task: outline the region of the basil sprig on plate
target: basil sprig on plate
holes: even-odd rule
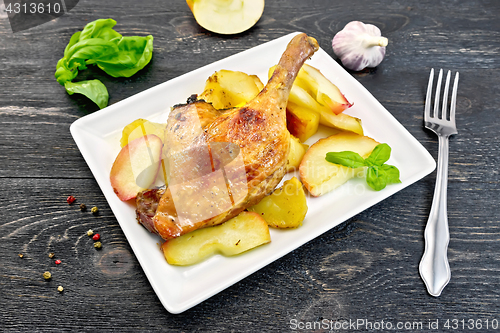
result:
[[[101,108],[107,107],[109,95],[103,83],[98,80],[92,80],[73,82],[80,70],[86,69],[88,65],[96,65],[112,77],[130,77],[146,66],[151,60],[153,49],[153,36],[139,37],[141,36],[124,37],[113,29],[117,22],[112,19],[99,19],[87,24],[84,29],[73,34],[64,52],[64,57],[57,62],[55,77],[60,84],[65,86],[66,90],[69,94],[78,93],[82,94],[89,98]]]
[[[326,160],[332,163],[339,164],[346,167],[353,168],[367,167],[366,180],[370,187],[377,191],[384,189],[387,184],[400,183],[400,173],[396,166],[389,165],[384,163],[390,158],[391,150],[390,146],[384,143],[385,144],[380,144],[375,147],[369,157],[365,159],[355,152],[350,151],[334,152],[330,152],[326,154]]]

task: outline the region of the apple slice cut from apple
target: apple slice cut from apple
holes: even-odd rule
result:
[[[122,201],[126,201],[135,198],[137,193],[146,189],[153,184],[157,176],[161,161],[163,144],[161,139],[153,134],[140,137],[132,141],[122,148],[115,160],[111,169],[110,176],[110,181],[114,191]]]
[[[322,108],[320,111],[320,123],[326,126],[346,131],[353,132],[360,135],[364,134],[363,128],[361,123],[361,119],[347,115],[342,113],[338,114],[334,114],[329,112],[325,112]]]
[[[333,113],[338,114],[342,112],[353,105],[349,102],[341,92],[338,87],[329,80],[317,69],[305,63],[298,74],[297,86],[298,85],[311,92],[314,97],[321,105],[329,107]]]
[[[259,20],[263,13],[265,0],[187,0],[187,3],[199,25],[210,31],[221,34],[236,34],[247,30],[253,26]]]
[[[176,238],[171,239],[162,244],[161,248],[168,263],[172,265],[178,265],[183,266],[195,264],[215,254],[221,253],[225,256],[233,256],[244,252],[261,245],[271,242],[269,230],[267,222],[257,213],[243,211],[238,215],[227,221],[222,224],[206,228],[196,230]]]
[[[287,128],[292,135],[298,138],[301,142],[305,142],[306,140],[317,132],[319,124],[320,117],[319,113],[310,109],[299,106],[291,102],[288,102],[287,107],[286,113],[287,121]]]
[[[329,108],[320,104],[303,88],[297,85],[293,85],[290,92],[288,104],[297,106],[318,112],[320,115],[319,123],[326,126],[342,130],[349,131],[362,135],[363,135],[363,130],[360,119],[342,113],[336,114]],[[289,122],[295,121],[287,118]],[[297,133],[293,134],[299,136]]]
[[[332,191],[352,178],[360,175],[364,175],[365,167],[354,169],[326,161],[325,157],[328,152],[352,151],[357,153],[366,159],[379,143],[370,137],[364,136],[349,132],[341,132],[339,133],[319,140],[309,148],[303,158],[299,167],[300,176],[301,180],[311,195],[316,197]]]

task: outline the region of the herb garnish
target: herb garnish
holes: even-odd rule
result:
[[[351,168],[368,167],[366,174],[366,181],[370,187],[377,191],[384,189],[387,184],[397,183],[401,182],[399,178],[400,174],[399,170],[394,166],[386,164],[385,163],[389,158],[392,150],[388,144],[383,143],[376,146],[373,150],[369,157],[365,159],[355,152],[350,151],[332,152],[327,153],[325,159],[329,162]]]
[[[147,65],[151,59],[153,50],[153,39],[151,35],[143,37],[138,36],[124,37],[112,28],[117,24],[113,19],[100,19],[87,24],[82,31],[75,32],[64,50],[64,57],[57,62],[55,77],[60,84],[65,86],[67,92],[71,95],[75,93],[83,94],[94,102],[102,109],[108,105],[108,91],[102,82],[98,80],[91,80],[71,82],[78,75],[78,71],[86,69],[88,65],[95,65],[113,77],[130,77]]]

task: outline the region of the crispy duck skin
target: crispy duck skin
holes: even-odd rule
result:
[[[171,112],[167,121],[165,145],[169,178],[169,185],[161,197],[152,221],[156,232],[164,239],[168,240],[197,229],[223,223],[259,201],[277,186],[285,174],[290,135],[286,126],[286,107],[290,90],[297,74],[303,64],[319,47],[316,40],[304,34],[298,34],[289,43],[268,83],[255,98],[242,107],[219,111],[213,108],[211,104],[200,101],[176,107]]]
[[[165,191],[165,188],[158,189],[151,189],[139,192],[136,198],[136,217],[139,222],[148,230],[153,233],[158,233],[154,227],[153,219],[157,209],[159,201],[161,197]]]

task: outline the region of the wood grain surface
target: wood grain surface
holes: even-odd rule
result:
[[[250,332],[329,331],[331,327],[295,329],[292,323],[357,321],[422,323],[423,329],[416,327],[392,331],[448,332],[452,331],[493,332],[484,325],[500,318],[500,207],[499,203],[500,125],[500,2],[495,0],[307,0],[267,0],[264,14],[256,26],[244,33],[233,36],[215,35],[199,27],[183,0],[107,1],[81,0],[75,8],[62,17],[26,31],[12,33],[6,15],[0,12],[0,211],[0,297],[2,304],[0,331],[83,331]],[[166,311],[155,295],[107,203],[70,134],[69,127],[74,120],[96,111],[97,107],[83,97],[69,96],[54,78],[55,66],[72,34],[94,19],[111,17],[118,21],[117,30],[125,35],[154,35],[154,58],[148,66],[132,78],[116,79],[91,69],[81,77],[98,78],[109,88],[110,105],[165,81],[241,51],[295,31],[302,31],[317,38],[320,46],[335,58],[330,45],[333,35],[352,19],[375,24],[390,41],[385,59],[377,68],[350,73],[361,83],[437,158],[437,138],[421,126],[425,89],[430,67],[461,71],[457,110],[458,135],[451,139],[448,195],[450,235],[449,258],[453,277],[439,299],[428,295],[417,269],[424,248],[423,233],[432,198],[435,173],[374,206],[186,312],[174,316]],[[454,320],[483,320],[483,328],[445,329],[444,322]],[[85,233],[89,228],[102,234],[103,249],[95,250]],[[337,330],[344,332],[385,330],[360,326]],[[439,329],[428,329],[429,321],[439,320]],[[78,198],[73,205],[66,204],[68,194]],[[53,278],[45,282],[42,272],[51,271]],[[97,216],[89,212],[92,205],[100,208]],[[77,205],[85,203],[89,209],[83,213]],[[61,294],[55,289],[61,284],[65,289]]]

